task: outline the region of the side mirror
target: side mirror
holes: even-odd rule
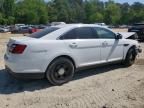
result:
[[[122,35],[118,33],[117,35],[116,33],[116,38],[114,39],[122,39]]]

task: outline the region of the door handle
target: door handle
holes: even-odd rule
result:
[[[107,46],[108,44],[105,40],[102,44],[102,46]]]
[[[77,46],[77,44],[75,43],[71,43],[69,46],[72,48],[76,48]]]

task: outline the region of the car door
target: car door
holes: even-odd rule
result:
[[[91,65],[99,63],[100,59],[100,43],[96,35],[95,33],[94,35],[94,32],[91,27],[79,27],[77,28],[76,28],[63,35],[62,37],[71,53],[76,59],[77,60],[77,64],[80,66],[78,67]]]
[[[116,61],[124,59],[123,58],[123,46],[124,48],[123,44],[122,39],[116,39],[116,34],[108,29],[99,27],[96,27],[95,29],[101,41],[101,61],[104,62]]]

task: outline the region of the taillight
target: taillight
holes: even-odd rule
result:
[[[27,46],[26,45],[16,44],[12,44],[9,49],[9,52],[16,54],[22,54]]]

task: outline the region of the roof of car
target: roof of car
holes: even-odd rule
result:
[[[67,27],[95,27],[93,26],[98,27],[103,27],[98,25],[92,24],[60,24],[62,25],[51,26],[54,27],[62,28]]]
[[[80,24],[64,24],[52,26],[47,27],[47,29],[52,28],[50,27],[55,28],[59,28],[53,32],[50,33],[45,36],[42,37],[42,39],[53,39],[51,40],[55,39],[53,40],[57,39],[60,35],[62,35],[70,30],[75,29],[73,28],[84,27],[97,27],[109,29],[111,32],[113,30],[110,30],[110,29],[99,25],[93,24],[82,24],[78,23]]]

